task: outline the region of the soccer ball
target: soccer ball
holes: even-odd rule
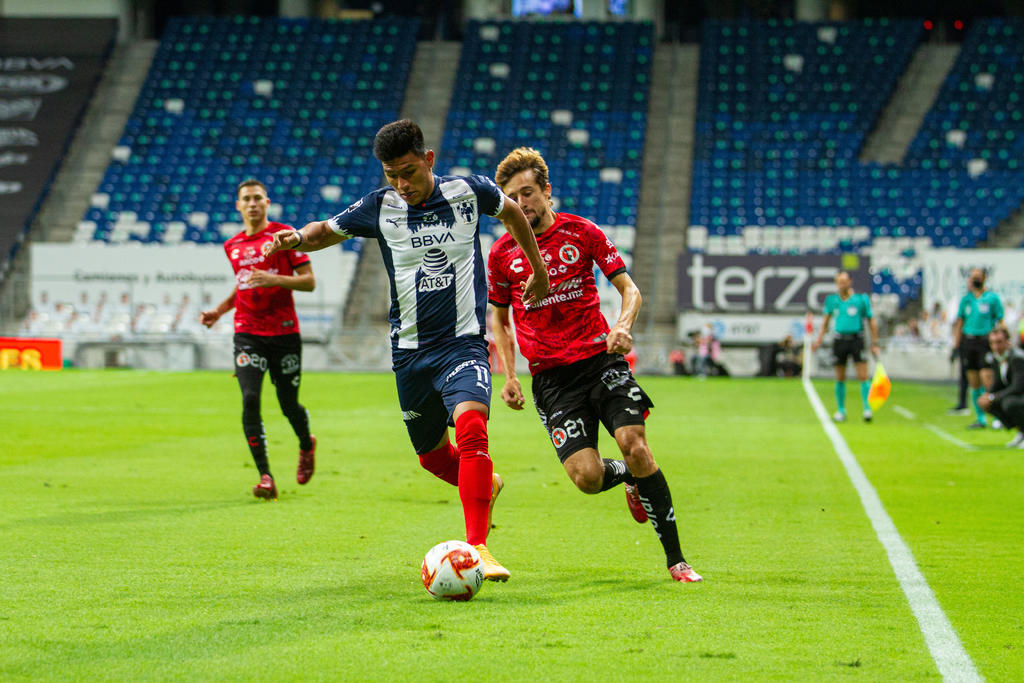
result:
[[[439,544],[430,549],[424,558],[421,568],[421,575],[424,586],[431,596],[438,600],[459,601],[468,601],[479,591],[484,577],[481,557],[475,548],[466,542],[455,540],[451,540]]]

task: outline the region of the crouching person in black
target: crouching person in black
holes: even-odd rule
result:
[[[1008,429],[1016,430],[1015,437],[1006,445],[1024,450],[1024,351],[1011,345],[1008,331],[1003,326],[996,326],[989,334],[990,351],[986,357],[986,365],[981,374],[988,392],[979,397],[978,403],[981,408],[996,418]]]

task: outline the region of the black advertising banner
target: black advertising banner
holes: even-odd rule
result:
[[[0,281],[9,266],[9,260],[20,243],[42,201],[96,85],[116,37],[118,20],[87,18],[0,18]]]
[[[749,255],[709,255],[691,252],[681,254],[678,263],[678,310],[730,313],[779,314],[797,314],[821,311],[827,295],[836,291],[834,279],[841,269],[850,273],[855,291],[871,292],[871,281],[868,258],[855,254]]]

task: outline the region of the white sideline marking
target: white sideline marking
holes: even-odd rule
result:
[[[944,440],[966,450],[978,450],[975,446],[959,439],[938,427],[925,422],[924,427]]]
[[[898,405],[894,405],[892,409],[903,417],[910,420],[916,419],[916,415],[912,412],[903,407]]]
[[[918,568],[911,552],[903,540],[873,487],[837,428],[833,423],[811,383],[809,375],[810,362],[809,353],[805,353],[803,387],[810,402],[859,496],[869,519],[887,553],[891,565],[924,637],[926,645],[942,676],[947,681],[983,681],[970,657],[964,649],[953,627],[939,605],[935,596]]]

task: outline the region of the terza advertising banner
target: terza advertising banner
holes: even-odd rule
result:
[[[834,278],[842,270],[850,272],[855,291],[869,292],[871,284],[868,259],[855,254],[783,255],[709,255],[698,253],[683,253],[678,262],[678,329],[681,339],[709,323],[722,343],[737,345],[775,343],[787,335],[799,340],[802,336],[806,313],[815,314],[815,325],[819,325],[825,297],[836,291]]]
[[[98,19],[0,18],[0,280],[10,258],[19,244],[55,173],[98,80],[116,35],[117,19]]]

